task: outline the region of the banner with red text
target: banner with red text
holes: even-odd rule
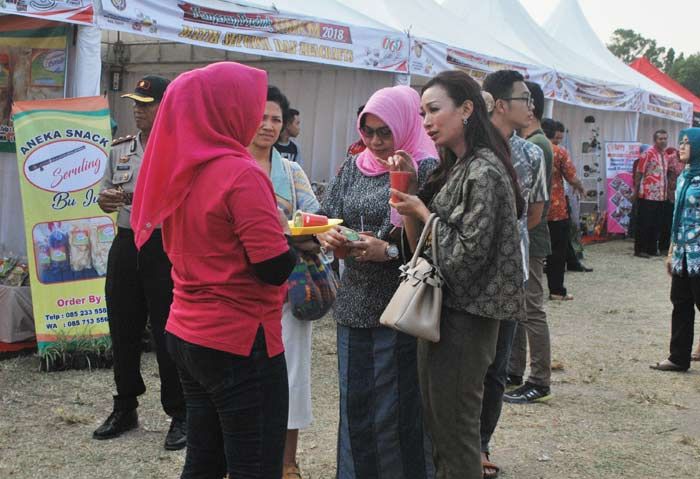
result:
[[[108,164],[111,137],[107,99],[100,97],[87,97],[75,99],[16,102],[12,111],[14,124],[30,273],[30,279],[37,339],[42,356],[58,349],[57,343],[63,351],[75,347],[76,341],[83,345],[93,342],[104,347],[109,347],[107,313],[104,292],[107,257],[115,232],[114,218],[103,213],[97,205],[100,184]]]
[[[101,28],[140,34],[178,42],[241,52],[249,54],[374,70],[408,73],[408,41],[405,34],[347,25],[332,21],[286,13],[282,11],[246,6],[242,3],[229,3],[198,0],[185,1],[177,0],[101,0],[102,9],[96,20]]]
[[[641,144],[636,142],[607,142],[605,146],[605,154],[607,186],[607,204],[608,222],[607,229],[609,233],[627,234],[633,203],[634,182],[633,175],[633,164],[639,158]]]

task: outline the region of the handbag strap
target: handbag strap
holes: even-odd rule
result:
[[[410,263],[410,268],[414,268],[423,249],[429,233],[433,232],[432,250],[435,257],[433,261],[437,261],[437,248],[435,244],[435,237],[437,230],[437,213],[432,213],[428,219],[424,227]]]

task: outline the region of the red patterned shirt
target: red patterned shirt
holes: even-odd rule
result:
[[[668,192],[667,189],[668,180],[667,179],[668,165],[664,154],[655,147],[651,147],[640,158],[636,171],[642,175],[640,185],[639,198],[651,201],[666,201]]]
[[[566,149],[553,144],[553,163],[550,196],[550,207],[547,218],[548,221],[560,221],[568,218],[568,214],[564,186],[564,179],[571,184],[576,178],[576,169]]]

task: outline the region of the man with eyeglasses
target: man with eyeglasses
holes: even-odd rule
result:
[[[524,278],[528,276],[528,257],[529,241],[528,230],[533,228],[541,222],[545,202],[548,198],[544,154],[538,146],[518,136],[516,131],[528,127],[531,121],[532,99],[523,77],[519,72],[511,70],[501,70],[486,76],[483,85],[483,91],[491,95],[487,100],[491,122],[510,144],[512,163],[517,175],[520,190],[526,205],[526,210],[519,222],[521,251],[523,258]],[[511,351],[511,346],[517,323],[513,321],[505,320],[500,322],[496,353],[493,363],[488,368],[484,382],[481,418],[481,445],[483,476],[487,478],[496,477],[500,468],[490,461],[489,442],[500,417],[505,389],[508,363]]]
[[[550,387],[551,375],[551,350],[550,337],[544,305],[544,268],[545,258],[551,254],[550,235],[546,219],[549,209],[549,201],[545,201],[540,223],[530,231],[529,262],[529,275],[526,287],[526,304],[527,320],[517,325],[509,363],[507,385],[520,387],[504,394],[504,401],[511,403],[529,403],[546,401],[552,398]],[[537,83],[527,81],[526,85],[531,94],[533,102],[532,118],[529,126],[521,129],[520,135],[540,147],[543,152],[546,167],[547,189],[551,191],[553,152],[551,144],[540,127],[544,109],[544,93]],[[528,343],[530,348],[530,376],[523,385],[523,377],[526,365]]]

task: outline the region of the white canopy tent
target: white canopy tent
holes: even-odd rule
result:
[[[586,18],[577,0],[561,0],[549,18],[544,24],[544,28],[561,44],[577,51],[591,62],[610,71],[612,75],[626,83],[644,90],[641,111],[633,125],[635,129],[631,139],[647,143],[652,141],[653,132],[662,128],[667,130],[672,143],[681,129],[689,125],[688,117],[680,116],[675,121],[662,113],[668,113],[667,106],[677,111],[684,111],[692,108],[687,101],[679,97],[628,66],[612,54],[595,33]],[[669,105],[669,100],[677,103],[677,105]],[[655,111],[657,104],[662,111]]]

